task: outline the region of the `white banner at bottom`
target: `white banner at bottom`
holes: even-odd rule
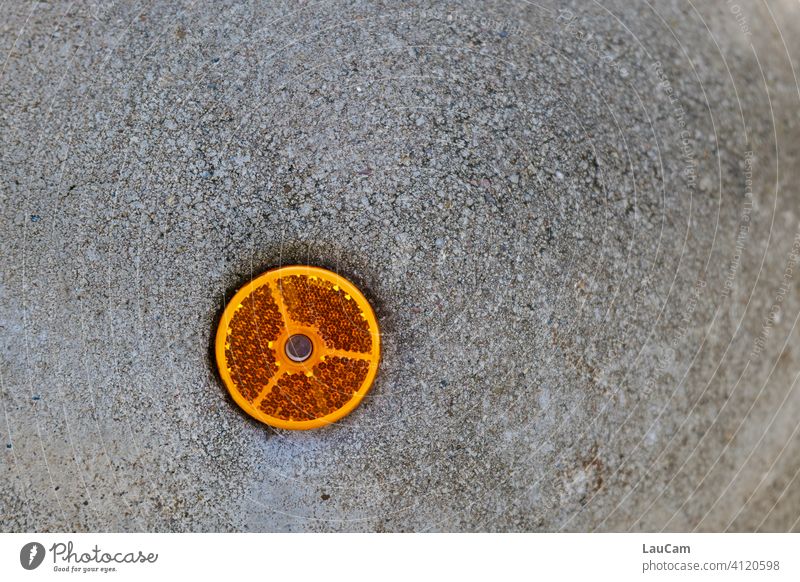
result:
[[[323,577],[327,580],[377,580],[387,575],[429,579],[436,577],[539,579],[646,580],[729,581],[800,581],[800,535],[796,534],[37,534],[0,534],[0,580],[172,580],[201,575],[204,579],[265,576],[279,580]]]

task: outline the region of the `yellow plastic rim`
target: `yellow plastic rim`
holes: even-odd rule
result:
[[[229,302],[222,316],[216,335],[216,358],[220,374],[234,401],[251,416],[273,427],[297,430],[313,429],[336,422],[357,407],[373,383],[380,359],[380,333],[374,312],[363,294],[350,282],[334,272],[311,266],[287,266],[268,271],[241,288]],[[296,351],[292,349],[293,359],[286,352],[286,344],[294,335],[302,335],[311,340],[312,348],[308,358],[298,362]]]

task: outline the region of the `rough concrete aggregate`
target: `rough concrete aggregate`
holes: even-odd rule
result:
[[[0,250],[0,387],[3,409],[0,419],[0,528],[4,531],[451,531],[800,530],[799,361],[800,267],[792,263],[800,226],[797,58],[800,27],[795,2],[742,3],[739,19],[723,4],[616,2],[445,2],[9,2],[0,6]],[[251,420],[230,400],[216,373],[211,346],[220,312],[237,288],[269,267],[295,263],[320,265],[340,272],[362,288],[380,319],[384,348],[379,376],[365,403],[335,426],[308,432],[277,431]]]

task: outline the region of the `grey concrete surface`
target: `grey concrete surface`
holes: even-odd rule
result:
[[[0,366],[0,524],[3,531],[451,531],[800,530],[800,386],[800,296],[800,228],[798,90],[800,8],[796,2],[437,2],[11,2],[0,6],[0,250]],[[383,330],[384,354],[376,385],[360,408],[333,427],[307,432],[277,431],[248,419],[231,401],[217,375],[210,348],[220,310],[238,286],[269,267],[292,262],[336,269],[359,285],[375,307]]]

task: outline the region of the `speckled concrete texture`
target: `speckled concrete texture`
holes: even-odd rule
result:
[[[453,531],[800,530],[800,331],[800,145],[799,108],[800,9],[796,2],[443,2],[12,2],[0,6],[0,240],[2,275],[0,290],[0,524],[3,531]],[[383,359],[376,383],[362,406],[335,426],[308,432],[279,431],[256,423],[237,408],[219,380],[211,348],[219,313],[238,287],[269,267],[294,263],[326,266],[356,282],[376,308],[383,334]]]

